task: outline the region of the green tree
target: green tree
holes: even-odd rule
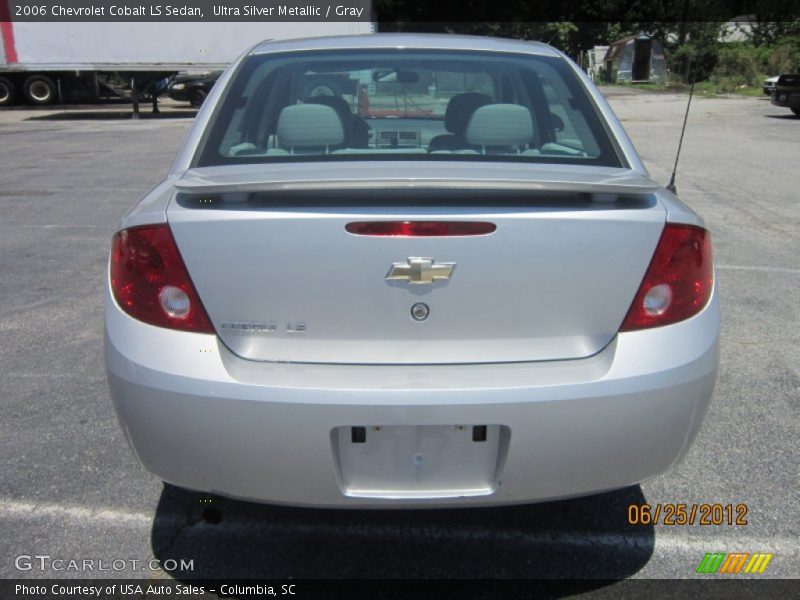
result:
[[[708,79],[716,66],[719,54],[721,43],[719,39],[723,24],[722,22],[692,22],[686,24],[686,32],[687,36],[685,44],[667,44],[668,67],[671,72],[689,81],[703,81]]]
[[[761,13],[756,15],[756,21],[751,24],[750,40],[755,46],[772,45],[780,42],[784,39],[789,37],[800,36],[800,19],[786,21],[784,16]]]

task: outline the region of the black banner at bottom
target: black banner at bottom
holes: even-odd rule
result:
[[[286,600],[326,600],[340,598],[393,599],[431,598],[442,599],[500,599],[505,600],[539,598],[585,597],[610,599],[643,598],[717,598],[721,599],[754,598],[778,599],[796,597],[797,581],[776,579],[715,579],[711,578],[672,580],[466,580],[317,580],[313,579],[257,580],[177,580],[153,578],[145,580],[91,579],[34,579],[0,580],[0,597],[4,600],[126,600],[175,599],[194,600],[270,598],[282,598]]]

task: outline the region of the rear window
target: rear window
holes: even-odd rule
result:
[[[196,159],[196,166],[206,166],[291,161],[377,160],[488,160],[585,164],[617,167],[622,165],[600,116],[579,79],[562,58],[470,52],[391,50],[353,50],[256,55],[247,58],[239,68],[215,112]]]

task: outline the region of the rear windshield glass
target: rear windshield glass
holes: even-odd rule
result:
[[[586,164],[617,167],[622,165],[598,114],[581,83],[562,58],[470,52],[386,50],[262,54],[247,58],[235,75],[213,117],[196,159],[197,166],[293,161],[372,160],[487,160]]]

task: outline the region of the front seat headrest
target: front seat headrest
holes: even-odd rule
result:
[[[342,122],[336,111],[331,107],[318,104],[296,104],[284,108],[280,113],[277,124],[277,134],[280,145],[286,147],[299,147],[303,148],[336,146],[342,144],[344,140],[344,130]]]
[[[515,104],[491,104],[477,109],[470,120],[466,133],[467,142],[474,145],[483,146],[518,146],[530,143],[533,139],[533,124],[530,112],[526,107]]]

